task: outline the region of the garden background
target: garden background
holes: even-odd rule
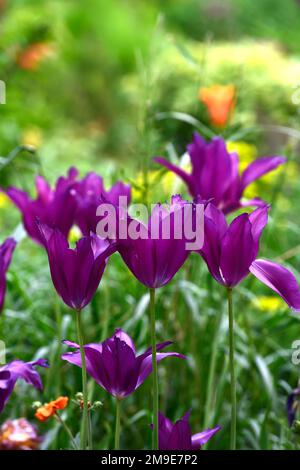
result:
[[[300,131],[300,2],[293,0],[161,0],[87,0],[83,2],[51,0],[0,0],[0,79],[6,83],[6,104],[0,105],[0,185],[14,185],[34,193],[34,176],[40,172],[52,183],[71,166],[77,166],[82,176],[92,170],[103,176],[107,187],[120,178],[133,186],[133,201],[141,202],[147,193],[150,202],[166,201],[172,193],[187,192],[177,178],[152,162],[152,156],[163,155],[175,161],[181,157],[195,129],[207,138],[216,133],[224,136],[230,149],[238,151],[243,167],[257,156],[284,154],[289,162],[249,188],[247,196],[258,195],[272,204],[269,223],[262,238],[261,251],[265,257],[283,262],[293,271],[300,283],[300,222],[299,209],[300,187],[299,147]],[[221,425],[222,429],[205,448],[226,449],[229,445],[230,392],[228,362],[228,336],[225,291],[212,281],[202,260],[195,253],[169,285],[157,292],[157,334],[159,342],[169,339],[175,342],[177,351],[187,355],[187,362],[170,359],[159,366],[162,412],[174,421],[191,408],[191,428],[195,433],[207,426]],[[62,394],[74,398],[81,385],[80,371],[59,359],[64,348],[58,339],[76,339],[72,312],[58,299],[51,282],[46,253],[28,238],[22,228],[20,214],[4,194],[0,194],[1,240],[10,235],[20,240],[9,271],[6,305],[0,319],[1,335],[7,345],[7,358],[30,359],[47,356],[52,367],[41,373],[46,387],[42,394],[20,382],[0,419],[24,417],[37,424],[44,439],[42,448],[68,448],[68,438],[57,422],[38,423],[34,417],[33,401],[49,401]],[[299,449],[300,437],[288,428],[285,406],[288,395],[299,379],[300,368],[291,361],[293,341],[300,339],[299,314],[292,313],[278,297],[250,276],[238,287],[235,299],[238,391],[238,449]],[[116,327],[122,327],[135,341],[139,351],[149,345],[148,314],[149,294],[133,277],[116,253],[110,261],[97,294],[83,316],[85,342],[100,341],[113,334]],[[121,448],[147,449],[150,442],[150,378],[123,405]],[[211,124],[205,105],[199,99],[199,89],[216,84],[234,84],[237,102],[229,124],[221,131]],[[113,448],[114,408],[111,396],[90,381],[89,389],[92,400],[101,400],[103,406],[92,413],[95,448]],[[62,415],[76,434],[80,412],[72,400]],[[210,367],[212,359],[216,364],[212,375]]]

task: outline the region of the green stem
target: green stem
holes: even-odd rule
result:
[[[120,433],[121,425],[120,427],[121,419],[121,400],[117,398],[116,401],[116,416],[115,435],[115,450],[120,450]]]
[[[57,412],[55,412],[55,416],[57,420],[62,426],[70,438],[71,441],[74,449],[77,450],[77,445],[73,435],[70,429],[63,419],[61,417]]]
[[[234,335],[234,319],[232,297],[232,288],[227,288],[228,298],[228,306],[229,328],[229,338],[230,360],[230,364],[231,386],[231,425],[230,450],[236,450],[236,428],[237,414],[236,391],[235,363],[234,356],[235,352]]]
[[[158,376],[156,354],[156,339],[155,316],[155,289],[150,287],[150,324],[151,336],[152,358],[152,363],[153,395],[153,431],[152,450],[158,450],[158,404],[159,400],[158,381]]]
[[[78,341],[80,346],[80,350],[82,367],[82,382],[83,404],[83,411],[82,426],[80,438],[80,446],[82,450],[86,450],[87,446],[87,438],[89,430],[88,419],[88,400],[87,379],[86,364],[83,338],[81,320],[81,312],[77,310],[76,320],[77,318],[77,329]]]
[[[204,418],[204,429],[209,428],[210,424],[211,413],[214,408],[213,403],[214,405],[214,390],[213,390],[216,371],[217,359],[219,334],[222,316],[222,311],[219,311],[215,320],[215,325],[213,341],[210,361],[209,370],[206,393],[205,411]]]

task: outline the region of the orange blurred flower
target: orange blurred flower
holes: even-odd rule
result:
[[[37,409],[35,416],[38,420],[43,422],[54,415],[55,415],[57,410],[61,410],[65,409],[68,404],[69,398],[67,397],[59,397],[55,400],[45,404]]]
[[[52,50],[51,46],[45,42],[37,42],[32,44],[27,47],[22,51],[21,51],[17,57],[17,63],[22,69],[31,70],[36,70],[38,66],[42,59],[50,54]]]
[[[213,86],[201,88],[199,91],[199,99],[204,103],[206,107],[211,121],[213,125],[220,128],[224,127],[227,123],[234,109],[236,98],[236,91],[234,85],[211,85]]]

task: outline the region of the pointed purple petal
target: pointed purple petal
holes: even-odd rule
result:
[[[268,157],[260,158],[251,163],[245,170],[242,175],[241,184],[243,190],[250,184],[265,174],[275,169],[279,166],[286,162],[285,158],[281,156],[275,156],[273,157]]]
[[[208,429],[201,432],[193,435],[192,438],[192,446],[193,450],[197,450],[203,445],[209,441],[221,428],[221,426],[216,426],[216,427],[212,429]]]
[[[146,379],[150,374],[152,371],[152,354],[148,356],[142,361],[142,362],[138,379],[135,389],[137,389]],[[160,363],[159,362],[167,357],[175,357],[183,359],[186,359],[186,356],[183,355],[178,353],[173,352],[170,352],[166,353],[157,353],[156,356],[157,363]]]
[[[300,292],[298,283],[294,275],[286,268],[271,261],[262,259],[256,259],[252,264],[250,268],[251,273],[266,285],[274,291],[278,293],[289,306],[291,308],[300,312]]]

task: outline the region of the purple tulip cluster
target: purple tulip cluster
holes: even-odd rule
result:
[[[70,169],[66,177],[59,177],[53,190],[44,178],[39,176],[36,180],[37,197],[33,199],[25,192],[16,188],[8,188],[5,192],[21,212],[25,229],[29,237],[44,248],[48,256],[51,276],[55,289],[65,304],[75,311],[80,321],[81,312],[91,301],[99,285],[109,258],[117,251],[134,277],[150,290],[150,294],[169,283],[187,260],[190,254],[185,236],[178,237],[174,228],[179,216],[184,220],[184,211],[189,205],[192,220],[198,206],[204,206],[204,239],[202,247],[195,250],[205,262],[212,277],[221,285],[231,290],[251,273],[263,283],[281,296],[291,309],[300,310],[300,290],[295,276],[287,269],[270,260],[258,258],[260,238],[268,221],[269,205],[258,197],[246,202],[242,199],[244,191],[248,185],[285,162],[282,156],[263,157],[253,162],[240,175],[237,155],[228,152],[223,138],[215,138],[208,143],[195,133],[193,141],[187,148],[192,167],[191,174],[162,158],[154,160],[181,178],[193,200],[187,202],[179,196],[173,196],[167,208],[157,204],[152,211],[148,221],[134,220],[119,203],[120,197],[126,197],[128,204],[131,199],[131,187],[119,181],[108,190],[104,188],[103,179],[95,173],[90,173],[80,180],[76,169]],[[75,351],[63,353],[62,359],[85,370],[96,383],[119,401],[131,394],[153,373],[155,391],[155,377],[157,363],[168,357],[184,359],[184,355],[174,352],[160,352],[172,342],[156,343],[152,336],[152,346],[141,354],[137,354],[132,338],[121,329],[117,329],[113,336],[100,343],[79,344],[69,341],[63,342]],[[174,424],[154,407],[153,433],[157,432],[159,450],[198,450],[219,430],[220,426],[192,435],[189,423],[189,412]],[[41,389],[41,382],[35,366],[46,366],[44,360],[33,363],[12,362],[0,369],[0,412],[6,403],[18,378],[22,378],[37,388]],[[121,224],[127,228],[134,223],[137,237],[121,238],[121,225],[116,226],[113,238],[103,239],[97,235],[97,225],[102,218],[98,214],[98,206],[110,203],[121,216]],[[5,275],[16,243],[9,238],[0,248],[0,304],[2,309],[6,284]],[[73,249],[69,244],[68,236],[74,224],[80,228],[82,235]],[[226,215],[246,206],[257,207],[253,212],[240,214],[228,224]],[[162,227],[167,222],[171,228],[168,238],[162,237]],[[157,237],[151,236],[154,227]]]

